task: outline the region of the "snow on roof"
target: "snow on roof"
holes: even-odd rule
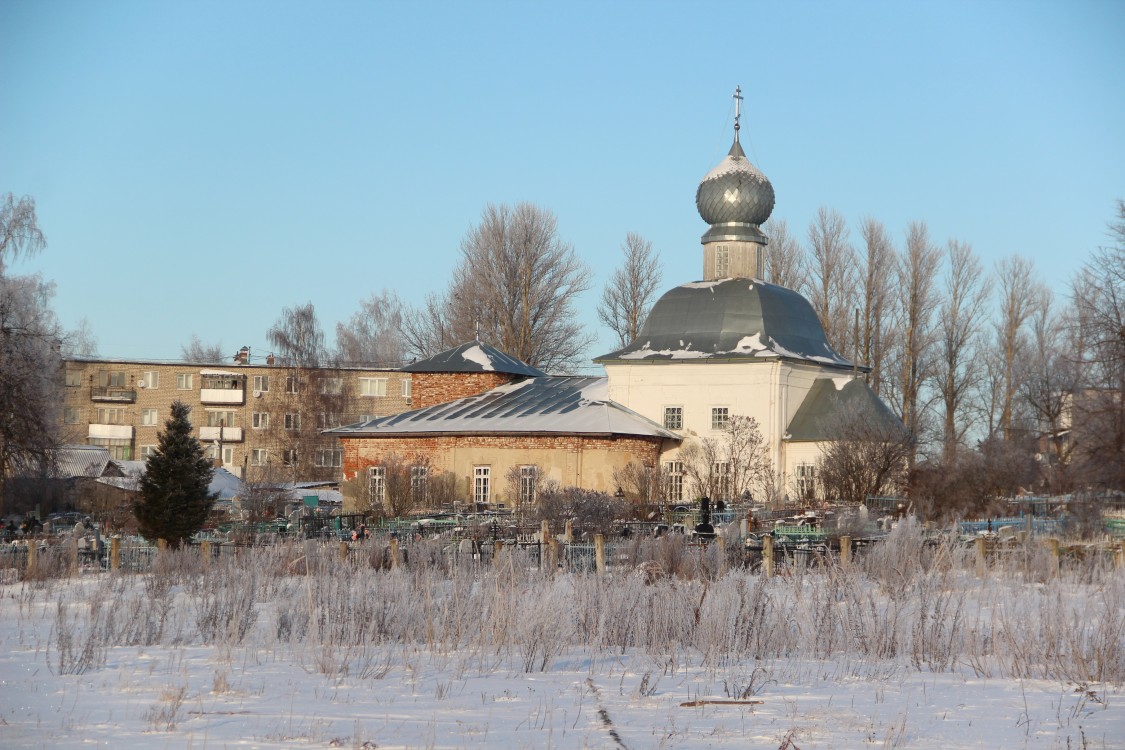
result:
[[[405,372],[432,373],[461,372],[479,372],[486,371],[530,377],[543,376],[545,373],[487,344],[473,341],[439,353],[426,359],[404,366],[401,370]]]
[[[493,371],[494,369],[491,359],[485,353],[478,344],[478,346],[472,346],[461,352],[461,357],[465,360],[479,364],[484,371]]]
[[[231,371],[212,369],[200,369],[200,375],[209,375],[229,377],[238,377],[242,374]]]
[[[324,431],[341,437],[439,433],[481,434],[486,433],[544,433],[646,436],[677,440],[682,438],[649,419],[609,399],[606,379],[599,377],[543,376],[497,387],[483,393],[451,402]]]

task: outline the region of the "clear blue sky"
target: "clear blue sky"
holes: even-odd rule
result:
[[[58,283],[56,308],[65,326],[88,318],[103,356],[173,359],[193,333],[233,352],[243,344],[265,353],[265,332],[284,306],[313,301],[329,335],[372,292],[388,286],[413,303],[446,284],[462,238],[487,203],[534,202],[557,213],[561,234],[597,274],[582,314],[595,327],[594,305],[629,230],[652,240],[665,261],[665,288],[701,277],[701,223],[693,203],[698,182],[730,147],[733,87],[745,93],[743,145],[776,188],[776,216],[802,235],[821,204],[839,210],[854,227],[867,214],[883,221],[900,243],[908,221],[927,220],[934,240],[968,240],[989,266],[1012,252],[1026,255],[1057,292],[1105,236],[1116,199],[1125,195],[1125,3],[1117,0],[1040,2],[648,3],[164,2],[1,0],[0,5],[0,192],[34,195],[49,248],[11,272],[42,271]],[[611,348],[605,333],[590,356]]]

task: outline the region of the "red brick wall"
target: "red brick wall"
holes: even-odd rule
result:
[[[412,373],[412,409],[419,409],[475,395],[507,383],[517,380],[519,376],[494,372],[482,372],[478,373]]]

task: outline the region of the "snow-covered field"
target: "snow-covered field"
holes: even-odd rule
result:
[[[374,570],[364,557],[340,564],[332,548],[275,548],[217,560],[206,573],[192,554],[167,554],[154,574],[95,574],[5,585],[0,590],[0,747],[218,748],[222,747],[535,748],[1125,748],[1125,572],[1096,561],[1067,566],[1057,578],[1041,548],[1031,544],[978,578],[958,548],[923,549],[909,530],[844,569],[832,565],[767,579],[740,569],[719,574],[710,560],[689,560],[658,544],[642,554],[689,575],[656,579],[621,568],[607,576],[539,573],[511,560],[489,569],[454,565],[416,549],[410,568]]]

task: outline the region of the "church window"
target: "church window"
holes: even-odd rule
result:
[[[474,501],[477,503],[488,503],[490,498],[490,466],[474,466]]]
[[[727,427],[729,420],[729,407],[714,407],[712,410],[711,426],[713,430],[722,430]]]
[[[428,475],[429,467],[422,465],[411,466],[411,498],[416,503],[425,502],[428,498]]]
[[[535,465],[520,466],[519,481],[519,501],[521,505],[534,503],[537,489],[537,478],[538,470]]]
[[[808,499],[813,497],[815,493],[815,482],[816,478],[815,465],[808,463],[800,463],[795,466],[796,472],[796,479],[798,495],[801,499]]]
[[[679,461],[664,462],[665,488],[665,496],[667,501],[675,503],[683,502],[683,480],[684,476],[683,463]]]
[[[385,498],[385,467],[381,466],[368,467],[368,485],[370,502],[373,504],[383,505]]]
[[[730,464],[727,462],[717,462],[712,465],[712,489],[713,495],[712,499],[729,499],[730,491]]]
[[[679,406],[666,406],[664,409],[664,427],[667,429],[679,430],[683,428],[683,408]]]
[[[726,278],[729,274],[729,250],[727,246],[721,245],[716,247],[715,256],[715,276],[718,278]]]

